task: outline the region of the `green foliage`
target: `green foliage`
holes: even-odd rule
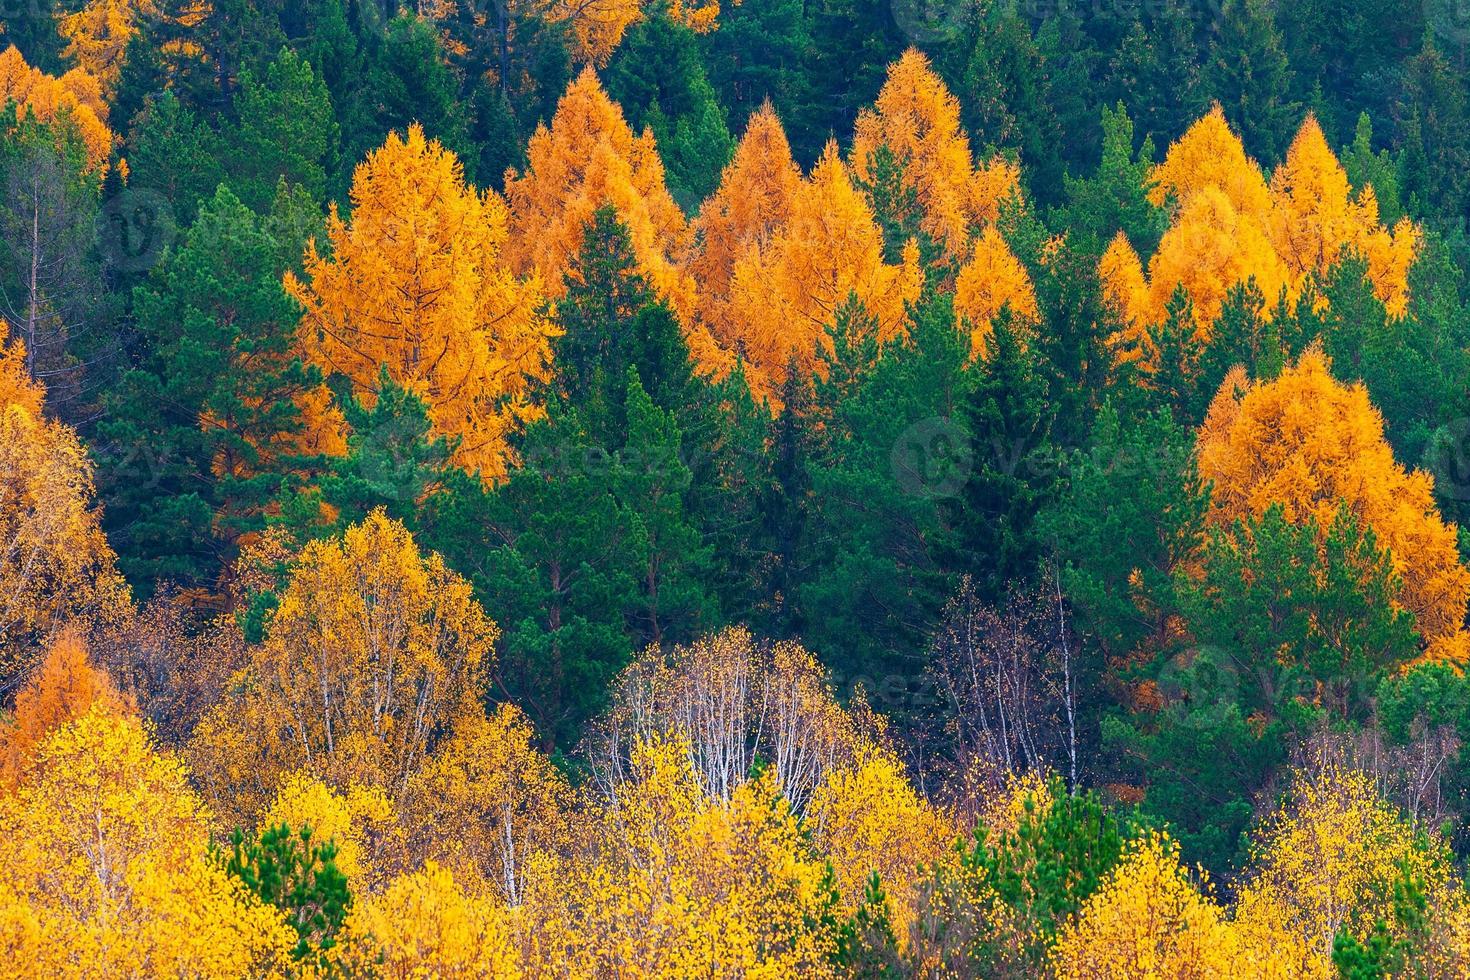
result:
[[[264,903],[280,908],[298,939],[290,954],[295,961],[317,958],[324,969],[329,963],[323,955],[336,945],[336,937],[354,901],[346,877],[336,866],[337,845],[331,840],[317,845],[309,825],[295,831],[282,823],[262,831],[258,838],[236,829],[230,836],[228,848],[211,845],[212,858]]]
[[[1039,971],[1055,933],[1098,888],[1108,873],[1118,864],[1129,841],[1140,835],[1145,827],[1135,815],[1109,809],[1095,793],[1068,794],[1058,779],[1049,786],[1053,800],[1049,807],[1039,808],[1034,797],[1028,797],[1016,829],[991,838],[982,827],[969,847],[960,844],[960,860],[969,880],[991,889],[1018,917],[1009,927],[1024,945],[1021,955],[1023,967]],[[994,937],[985,937],[969,956],[983,968],[1001,954],[1000,948],[987,948]]]
[[[1035,517],[1052,493],[1057,472],[1049,435],[1053,420],[1038,356],[1006,310],[995,321],[985,357],[977,359],[961,411],[972,445],[971,465],[962,485],[945,506],[950,533],[941,541],[946,564],[970,575],[982,597],[993,601],[1003,595],[1010,582],[1032,578],[1038,567],[1043,548],[1034,527]]]
[[[865,883],[863,897],[856,910],[836,928],[836,948],[832,963],[846,976],[857,978],[888,978],[908,975],[893,926],[887,897],[877,872],[873,872]]]
[[[954,327],[949,298],[935,296],[915,310],[911,336],[879,350],[872,321],[855,301],[839,308],[824,380],[817,385],[813,412],[822,428],[803,449],[799,435],[780,450],[806,453],[808,466],[791,490],[810,485],[809,511],[794,518],[804,526],[795,561],[804,567],[796,592],[804,638],[840,677],[882,681],[890,675],[910,673],[907,663],[921,648],[953,586],[948,573],[937,563],[933,544],[942,524],[942,502],[962,486],[969,442],[960,414],[968,342]]]
[[[1071,235],[1089,237],[1100,250],[1121,230],[1138,253],[1145,260],[1156,247],[1166,227],[1166,213],[1147,200],[1155,146],[1151,137],[1145,136],[1135,151],[1135,127],[1123,102],[1111,108],[1106,105],[1101,108],[1102,130],[1101,160],[1095,174],[1088,178],[1065,177],[1066,204],[1053,223],[1068,230]]]
[[[1175,575],[1198,550],[1209,498],[1193,467],[1193,434],[1162,410],[1126,419],[1110,402],[1100,414],[1091,447],[1076,451],[1068,461],[1066,487],[1038,519],[1041,535],[1060,563],[1063,587],[1076,612],[1080,629],[1105,655],[1119,659],[1140,648],[1162,649],[1168,644],[1179,605]]]
[[[1415,949],[1427,934],[1429,913],[1424,884],[1405,863],[1392,884],[1392,909],[1397,931],[1391,931],[1383,920],[1376,921],[1372,931],[1360,938],[1344,929],[1335,934],[1332,951],[1332,962],[1342,980],[1374,980],[1394,976],[1413,975],[1412,965],[1416,962]]]
[[[135,465],[104,472],[101,490],[108,503],[106,515],[123,571],[145,592],[154,579],[167,578],[194,585],[208,583],[231,554],[239,535],[263,528],[267,506],[316,460],[295,444],[303,425],[294,397],[320,381],[318,373],[304,366],[294,352],[297,309],[281,287],[278,245],[261,219],[223,186],[205,206],[187,236],[134,294],[134,312],[148,353],[111,393],[109,417],[98,426],[102,436]]]
[[[324,201],[327,188],[326,166],[336,153],[337,126],[326,87],[307,62],[287,49],[268,65],[262,79],[248,72],[242,76],[236,102],[239,123],[232,135],[232,151],[228,157],[231,185],[243,202],[260,213],[269,210],[280,181],[301,185],[314,201]]]

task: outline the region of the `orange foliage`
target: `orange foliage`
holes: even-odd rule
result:
[[[13,101],[24,111],[32,112],[39,122],[49,123],[64,119],[74,126],[86,152],[88,171],[100,180],[105,175],[114,137],[106,123],[106,112],[95,81],[83,73],[72,71],[58,79],[28,65],[19,51],[12,45],[0,54],[0,104]]]
[[[45,658],[16,696],[13,719],[0,726],[0,788],[13,787],[29,766],[35,749],[49,733],[86,713],[94,704],[113,715],[133,711],[130,701],[121,695],[106,672],[91,665],[88,661],[86,645],[79,631],[68,627],[53,639]]]
[[[787,136],[769,101],[752,114],[731,162],[725,167],[719,187],[703,204],[693,224],[695,252],[688,263],[688,270],[700,287],[698,317],[718,342],[730,349],[737,349],[739,332],[730,315],[729,294],[737,260],[749,250],[762,248],[790,217],[803,177],[792,156]]]
[[[1375,292],[1393,317],[1403,316],[1408,300],[1407,274],[1417,246],[1418,229],[1405,218],[1390,232],[1380,225],[1377,202],[1370,185],[1354,200],[1347,174],[1329,147],[1316,119],[1309,114],[1289,149],[1286,159],[1273,175],[1270,187],[1273,206],[1269,227],[1274,244],[1290,270],[1298,289],[1305,276],[1324,273],[1337,261],[1345,247],[1365,257]]]
[[[975,240],[973,251],[955,279],[954,307],[957,324],[971,332],[971,356],[985,356],[994,318],[1007,306],[1020,323],[1035,325],[1040,316],[1034,289],[1026,270],[994,227],[988,227]]]
[[[999,157],[979,172],[974,171],[969,140],[960,125],[960,105],[932,69],[927,57],[912,47],[889,67],[886,81],[872,110],[862,110],[857,119],[850,159],[853,173],[861,182],[872,183],[872,156],[880,146],[889,148],[895,162],[903,166],[904,185],[912,189],[922,211],[921,228],[953,256],[964,256],[972,228],[995,221],[1002,201],[1019,192],[1017,170]]]
[[[58,20],[58,33],[69,42],[61,54],[97,81],[101,89],[111,93],[116,86],[125,60],[127,46],[137,32],[140,19],[162,16],[158,0],[90,0],[75,12],[61,15]]]
[[[1119,231],[1105,251],[1099,263],[1099,278],[1104,298],[1122,327],[1108,340],[1119,363],[1151,360],[1151,342],[1146,330],[1151,316],[1148,286],[1140,258],[1123,232]]]
[[[1256,162],[1250,160],[1217,105],[1179,140],[1152,174],[1151,201],[1173,207],[1173,219],[1149,265],[1146,293],[1138,290],[1138,282],[1116,241],[1105,257],[1104,281],[1136,335],[1140,324],[1161,321],[1173,292],[1182,285],[1193,303],[1201,340],[1205,339],[1230,289],[1253,278],[1269,306],[1283,296],[1294,305],[1311,277],[1320,277],[1349,251],[1366,259],[1371,286],[1392,317],[1403,316],[1408,302],[1408,271],[1418,247],[1419,230],[1405,219],[1390,232],[1379,223],[1378,207],[1371,186],[1353,197],[1346,173],[1330,149],[1315,118],[1308,114],[1282,163],[1268,184]]]
[[[1383,422],[1362,385],[1345,386],[1331,377],[1327,358],[1314,347],[1272,382],[1251,384],[1239,369],[1227,376],[1213,402],[1197,439],[1200,477],[1213,483],[1211,519],[1220,524],[1260,513],[1278,503],[1289,521],[1315,521],[1325,532],[1342,500],[1390,552],[1395,573],[1402,579],[1401,603],[1415,615],[1420,633],[1434,655],[1459,632],[1470,593],[1470,574],[1459,561],[1456,528],[1442,521],[1434,501],[1432,476],[1422,471],[1407,471],[1397,463],[1383,434]]]
[[[305,256],[305,283],[288,271],[284,286],[304,307],[299,340],[307,358],[327,371],[347,375],[358,393],[372,399],[383,366],[395,380],[425,399],[436,432],[458,439],[455,462],[492,480],[506,474],[509,435],[541,412],[531,399],[532,385],[549,377],[551,325],[540,313],[541,291],[534,274],[522,280],[509,271],[502,257],[507,248],[508,218],[504,203],[492,192],[480,193],[464,184],[458,159],[414,125],[405,140],[394,134],[356,170],[352,188],[353,211],[349,225],[333,210],[328,220],[329,256],[322,256],[312,241]]]
[[[764,246],[753,246],[736,263],[730,298],[731,321],[738,333],[736,342],[752,367],[748,375],[755,393],[774,399],[793,359],[799,371],[816,372],[821,348],[831,343],[826,334],[838,309],[852,294],[876,321],[881,342],[906,330],[906,304],[918,298],[923,276],[915,247],[907,248],[902,266],[884,263],[882,234],[868,201],[854,185],[833,144],[829,144],[808,180],[803,182],[793,202],[790,217]]]
[[[629,231],[642,273],[682,317],[693,308],[693,281],[675,267],[669,256],[686,244],[689,233],[683,215],[666,188],[663,169],[651,130],[636,138],[618,106],[606,94],[591,68],[584,70],[562,96],[550,127],[540,126],[528,143],[526,173],[506,172],[506,195],[512,215],[508,258],[521,275],[539,273],[553,298],[564,291],[563,275],[571,267],[581,247],[584,231],[598,208],[610,204]]]
[[[604,66],[621,42],[627,30],[645,19],[644,0],[513,0],[512,9],[524,8],[554,23],[569,23],[576,61],[598,66]],[[664,10],[669,18],[699,34],[708,33],[716,28],[720,7],[717,0],[671,0]]]
[[[610,205],[628,230],[640,273],[681,320],[695,365],[707,373],[724,374],[734,362],[693,318],[697,302],[694,278],[674,260],[688,250],[691,234],[682,212],[669,193],[652,131],[635,138],[616,103],[610,101],[590,66],[570,85],[560,101],[549,129],[540,125],[527,146],[528,169],[522,174],[506,170],[506,195],[512,215],[507,257],[521,275],[539,274],[550,297],[564,295],[565,277],[581,248],[584,234],[598,208]]]

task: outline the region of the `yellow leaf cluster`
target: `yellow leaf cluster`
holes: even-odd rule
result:
[[[606,94],[591,68],[584,70],[562,96],[549,128],[540,125],[527,146],[528,169],[522,174],[507,170],[506,193],[512,217],[512,233],[507,256],[521,274],[539,273],[551,297],[564,293],[564,275],[571,269],[582,245],[583,233],[598,209],[610,204],[628,230],[641,271],[657,291],[683,317],[693,309],[694,282],[670,260],[687,243],[689,232],[684,217],[665,186],[664,171],[651,130],[636,138],[619,108]]]
[[[1442,521],[1433,497],[1433,478],[1422,470],[1407,471],[1397,463],[1383,434],[1383,421],[1362,385],[1345,386],[1332,378],[1326,356],[1314,347],[1272,382],[1250,383],[1239,369],[1226,377],[1199,432],[1197,447],[1200,477],[1212,483],[1211,520],[1226,524],[1280,504],[1288,521],[1314,521],[1325,531],[1343,502],[1390,553],[1394,570],[1402,581],[1401,603],[1412,612],[1432,657],[1439,648],[1463,649],[1454,636],[1460,631],[1470,593],[1470,574],[1459,561],[1456,528]]]
[[[817,788],[805,813],[816,845],[831,862],[841,894],[850,909],[862,900],[867,879],[874,871],[880,875],[889,901],[894,929],[902,944],[918,912],[919,888],[925,868],[931,868],[944,858],[960,834],[933,806],[913,789],[900,763],[888,753],[876,751],[857,764],[832,771]]]
[[[548,378],[553,325],[541,313],[542,291],[534,273],[520,279],[508,269],[509,215],[500,197],[465,186],[458,158],[413,125],[405,139],[394,133],[356,169],[351,192],[352,212],[349,224],[333,209],[326,226],[331,252],[324,257],[311,242],[305,257],[305,282],[288,271],[284,287],[303,307],[299,342],[308,361],[351,379],[356,392],[371,401],[384,366],[392,379],[425,399],[435,431],[457,441],[456,462],[490,480],[505,475],[508,436],[541,411],[531,398],[534,385]]]
[[[100,181],[105,174],[115,138],[106,123],[107,113],[95,79],[85,73],[73,70],[58,78],[27,65],[20,51],[12,45],[0,53],[0,104],[14,101],[23,111],[32,113],[39,122],[48,123],[66,120],[74,127],[86,151],[88,171]]]
[[[535,733],[524,713],[512,706],[503,704],[491,715],[471,711],[457,719],[454,731],[409,783],[401,810],[412,851],[458,871],[470,871],[485,876],[508,904],[520,903],[534,854],[562,847],[570,830],[568,816],[573,794],[566,779],[534,745]]]
[[[12,680],[29,670],[46,636],[72,617],[89,616],[110,621],[130,606],[127,587],[116,570],[114,555],[100,527],[99,515],[93,504],[92,465],[74,430],[40,415],[41,388],[27,379],[15,346],[0,361],[0,396],[14,400],[0,401],[0,680]]]
[[[372,895],[356,903],[348,917],[332,960],[350,976],[368,975],[392,978],[475,977],[518,978],[521,974],[512,935],[510,913],[496,898],[468,893],[450,870],[429,861],[420,871],[398,877],[379,895]]]
[[[1281,970],[1303,976],[1335,977],[1331,956],[1334,939],[1343,928],[1360,937],[1372,932],[1377,921],[1389,924],[1394,938],[1405,938],[1393,908],[1393,883],[1406,872],[1426,889],[1426,897],[1437,906],[1463,887],[1451,883],[1445,861],[1421,845],[1416,831],[1379,797],[1366,774],[1329,767],[1314,775],[1298,777],[1289,793],[1289,802],[1272,815],[1256,843],[1249,879],[1238,895],[1235,910],[1239,927],[1257,949],[1269,950],[1270,958]]]
[[[634,776],[588,825],[582,860],[546,866],[530,887],[520,915],[536,924],[537,940],[529,947],[545,969],[569,975],[680,976],[708,975],[768,977],[829,976],[830,937],[811,927],[823,908],[822,865],[804,849],[800,826],[769,775],[742,784],[725,804],[712,800],[701,791],[685,746],[674,740],[641,742],[633,753]]]
[[[377,879],[372,852],[375,836],[391,827],[396,817],[392,803],[379,788],[352,786],[345,794],[339,793],[309,773],[303,771],[290,774],[283,780],[276,796],[259,821],[258,833],[283,824],[295,831],[310,826],[313,842],[334,842],[337,847],[336,866],[347,878],[354,891],[363,890]]]
[[[730,311],[730,289],[737,261],[747,250],[764,248],[789,218],[804,178],[793,158],[787,136],[769,101],[751,115],[741,139],[716,191],[703,204],[693,224],[693,252],[687,268],[699,286],[698,319],[722,346],[739,351],[740,330]]]
[[[338,787],[374,787],[397,799],[459,715],[478,710],[482,674],[489,666],[498,631],[472,597],[470,583],[447,568],[438,554],[422,555],[404,527],[377,511],[337,539],[309,543],[297,561],[269,624],[266,642],[252,649],[249,664],[235,681],[232,693],[201,721],[191,744],[198,772],[218,810],[239,822],[260,810],[284,774],[303,769]]]
[[[993,319],[1007,307],[1022,326],[1036,326],[1040,316],[1034,289],[1027,271],[1011,250],[998,230],[991,226],[975,238],[973,250],[957,276],[955,285],[954,306],[957,324],[971,335],[971,357],[985,357],[993,330]]]
[[[1264,964],[1246,958],[1240,942],[1218,906],[1200,893],[1179,863],[1178,846],[1161,834],[1152,834],[1136,844],[1082,908],[1077,918],[1062,928],[1051,954],[1051,966],[1057,976],[1071,980],[1128,980],[1229,978],[1267,975],[1255,969]]]
[[[6,975],[45,977],[140,976],[238,976],[267,974],[291,945],[291,934],[278,910],[260,904],[206,857],[209,824],[178,760],[155,753],[138,721],[97,707],[52,734],[41,746],[42,767],[14,795],[0,795],[0,964]]]

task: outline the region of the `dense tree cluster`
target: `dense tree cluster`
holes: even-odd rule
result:
[[[373,976],[1458,977],[1470,974],[1470,631],[1470,433],[1470,69],[1464,31],[1438,3],[907,4],[857,0],[390,2],[371,0],[73,0],[0,10],[0,975]]]

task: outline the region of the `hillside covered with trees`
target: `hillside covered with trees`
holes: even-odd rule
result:
[[[1340,0],[1022,4],[991,0],[39,0],[0,7],[0,977],[508,977],[1459,978],[1470,972],[1470,23],[1449,0]]]

